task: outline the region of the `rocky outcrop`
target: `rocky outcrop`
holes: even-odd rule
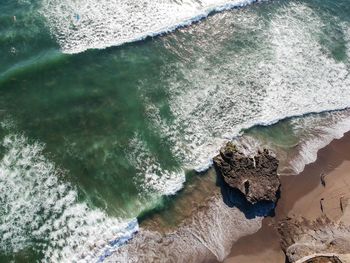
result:
[[[270,154],[268,150],[259,151],[255,156],[251,157],[247,156],[238,150],[236,146],[233,143],[229,142],[226,146],[221,149],[219,154],[214,159],[214,165],[218,173],[223,176],[225,182],[231,187],[237,189],[242,193],[243,193],[248,201],[253,204],[262,201],[268,201],[277,202],[277,195],[280,185],[280,181],[277,174],[278,160]]]
[[[308,257],[307,259],[303,259],[299,262],[302,263],[343,263],[338,256],[332,255],[316,255],[318,256],[314,256]]]
[[[310,221],[303,218],[296,219],[288,218],[279,222],[278,230],[281,236],[281,246],[290,262],[304,263],[305,262],[349,262],[347,259],[350,253],[350,228],[341,224],[334,223],[325,216],[314,221]],[[332,260],[326,261],[319,261],[322,260],[326,260],[328,256]],[[310,255],[315,255],[311,257]]]

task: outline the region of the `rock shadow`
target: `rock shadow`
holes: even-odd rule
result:
[[[242,192],[237,189],[230,187],[225,181],[223,177],[219,171],[215,168],[217,178],[216,185],[221,188],[221,192],[223,200],[226,205],[230,207],[236,207],[244,214],[247,219],[253,219],[257,217],[261,217],[272,216],[276,215],[274,210],[276,206],[277,202],[275,203],[271,201],[260,201],[254,204],[250,203]],[[280,190],[277,193],[277,201],[280,196]]]

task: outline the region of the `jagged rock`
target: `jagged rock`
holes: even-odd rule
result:
[[[350,262],[347,260],[343,260],[344,256],[350,255],[350,228],[341,224],[335,223],[324,216],[314,221],[310,221],[303,218],[288,218],[280,222],[278,228],[281,238],[281,247],[284,251],[287,257],[289,262],[295,262],[300,263],[309,262],[307,263],[316,262]],[[332,260],[326,261],[319,261],[328,259],[327,258],[327,254],[332,254],[332,256],[328,256]],[[318,256],[308,257],[311,255],[316,255]],[[306,261],[305,258],[309,258]]]
[[[271,155],[267,149],[260,151],[253,157],[249,157],[240,152],[233,143],[230,142],[220,150],[220,154],[213,159],[216,170],[223,176],[225,182],[230,186],[237,189],[244,194],[248,201],[253,204],[262,201],[268,201],[277,202],[277,192],[279,191],[280,181],[277,173],[278,163],[279,163],[277,159]]]

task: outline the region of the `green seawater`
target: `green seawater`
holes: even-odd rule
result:
[[[84,204],[92,211],[102,211],[105,218],[131,219],[162,204],[164,195],[170,195],[181,189],[186,178],[197,176],[192,169],[205,166],[218,148],[226,141],[238,135],[240,131],[260,123],[266,124],[287,117],[306,113],[339,109],[350,106],[350,4],[348,0],[269,1],[213,14],[190,26],[159,36],[118,46],[108,46],[102,49],[89,49],[76,54],[64,53],[43,11],[43,0],[0,0],[0,151],[0,190],[0,262],[19,262],[48,261],[55,253],[60,255],[51,261],[68,260],[61,253],[65,239],[60,236],[48,239],[44,234],[32,234],[43,225],[48,226],[75,203]],[[66,206],[62,204],[58,210],[43,206],[35,213],[36,223],[19,223],[37,203],[49,199],[52,204],[60,202],[60,195],[37,191],[36,172],[25,175],[36,163],[38,156],[55,168],[43,171],[43,178],[57,170],[58,183],[51,186],[64,185],[76,193],[77,198]],[[301,136],[295,129],[300,123],[291,121],[278,124],[269,129],[258,127],[248,131],[258,138],[270,138],[276,145],[287,148],[296,146]],[[42,148],[42,153],[29,157],[37,144]],[[17,140],[10,136],[23,136],[24,140]],[[76,229],[85,224],[77,223]]]

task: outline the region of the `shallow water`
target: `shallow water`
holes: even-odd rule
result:
[[[270,124],[287,117],[350,107],[350,70],[349,66],[350,44],[350,12],[348,1],[266,1],[240,8],[213,14],[197,23],[162,36],[124,45],[117,45],[177,26],[219,7],[243,1],[165,1],[161,2],[101,1],[94,3],[87,1],[6,0],[0,2],[0,93],[1,145],[0,181],[4,188],[0,195],[0,205],[6,208],[0,212],[0,259],[60,261],[75,258],[97,258],[114,247],[114,240],[128,239],[137,226],[125,231],[125,224],[147,210],[162,205],[162,196],[174,194],[183,187],[186,178],[193,176],[192,169],[202,170],[209,166],[211,158],[222,144],[240,134],[247,128],[259,124]],[[346,115],[335,113],[328,119],[323,116],[292,119],[267,128],[256,127],[246,133],[259,141],[269,140],[276,151],[283,149],[311,149],[290,165],[287,172],[299,172],[312,157],[320,145],[346,131],[349,123]],[[138,14],[131,20],[127,17],[131,14]],[[317,138],[319,131],[327,136]],[[310,142],[308,146],[302,147],[304,141]]]

